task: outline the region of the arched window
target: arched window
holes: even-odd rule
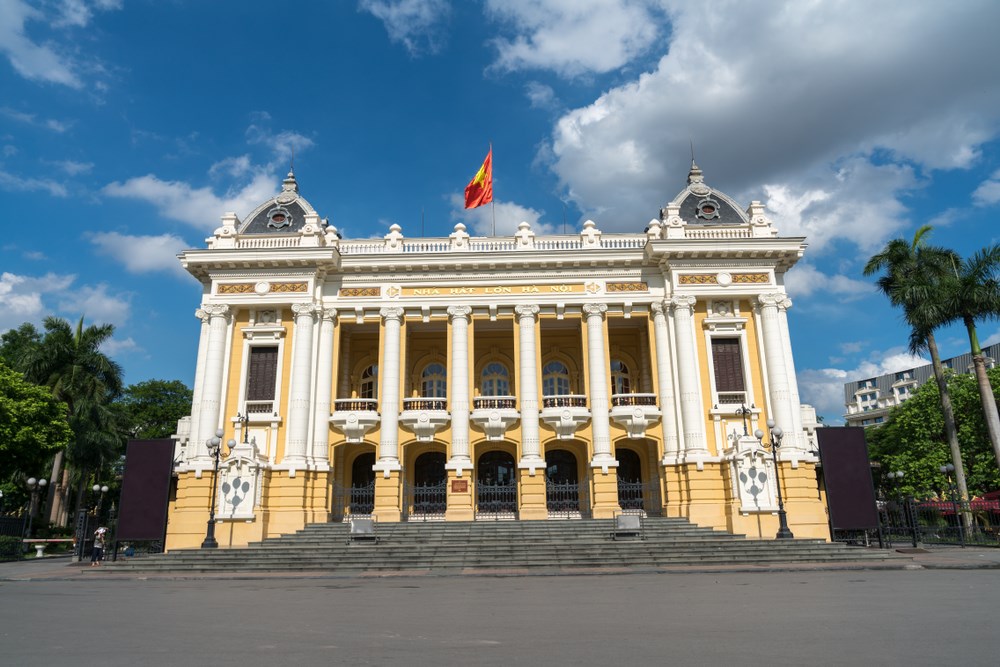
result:
[[[510,387],[509,374],[507,368],[502,364],[498,362],[491,362],[483,368],[481,376],[481,394],[484,396],[511,396]]]
[[[564,363],[557,361],[552,361],[545,365],[543,369],[543,380],[542,387],[544,396],[553,396],[568,395],[571,393],[569,371]]]
[[[442,364],[436,363],[432,363],[425,367],[421,374],[421,397],[428,398],[445,398],[447,387],[447,373],[445,368]]]
[[[377,399],[377,393],[378,369],[377,365],[371,365],[362,371],[359,388],[359,398],[366,399]]]
[[[620,360],[612,360],[610,366],[611,374],[612,394],[628,394],[632,393],[628,367]]]

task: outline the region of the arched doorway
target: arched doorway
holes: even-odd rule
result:
[[[375,453],[364,453],[354,458],[351,469],[350,494],[348,505],[350,515],[370,515],[374,508],[375,482],[375,474],[373,468],[375,461]]]
[[[624,510],[644,510],[644,487],[640,457],[636,452],[630,449],[618,449],[615,454],[619,463],[617,471],[618,483],[618,500],[620,507]]]
[[[413,482],[410,488],[410,517],[422,520],[437,518],[443,519],[447,508],[447,472],[445,468],[446,456],[441,452],[426,452],[419,455],[414,462],[413,471]]]
[[[516,518],[517,508],[517,478],[514,457],[509,453],[502,451],[489,451],[480,456],[476,466],[476,517],[493,519],[506,518]]]
[[[580,490],[578,466],[576,456],[568,450],[558,449],[545,452],[546,466],[546,493],[549,516],[572,516],[576,517],[580,516]]]

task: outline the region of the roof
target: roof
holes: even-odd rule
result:
[[[680,207],[679,215],[686,224],[746,225],[749,221],[746,212],[729,196],[713,188],[705,183],[702,171],[692,159],[691,168],[688,177],[688,185],[670,202]]]
[[[298,185],[293,172],[290,170],[283,183],[281,192],[259,205],[246,219],[239,230],[239,234],[285,234],[297,232],[306,224],[306,215],[316,215],[315,209],[298,193]]]

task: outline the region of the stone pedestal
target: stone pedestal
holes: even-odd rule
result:
[[[448,470],[447,500],[446,521],[471,521],[475,518],[474,495],[474,483],[469,470],[464,471],[463,476],[459,479],[455,470]]]
[[[373,514],[377,519],[379,523],[392,523],[401,521],[400,481],[400,470],[388,471],[388,477],[382,472],[377,472],[375,479],[375,496]]]
[[[519,520],[548,520],[548,514],[546,499],[546,489],[544,468],[539,468],[532,477],[528,469],[518,469],[519,479],[519,491],[520,495]]]
[[[601,468],[594,468],[592,472],[593,477],[592,498],[593,503],[592,510],[592,515],[594,519],[612,518],[616,513],[620,513],[621,509],[618,501],[617,472],[615,468],[608,468],[607,473],[602,472]]]

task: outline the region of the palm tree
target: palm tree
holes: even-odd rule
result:
[[[875,283],[893,305],[903,308],[904,317],[911,330],[908,349],[915,354],[927,350],[931,357],[934,376],[938,386],[946,437],[955,469],[956,483],[962,499],[969,498],[951,398],[933,332],[940,324],[937,320],[941,310],[935,299],[941,295],[940,284],[949,274],[954,257],[952,251],[927,244],[927,237],[932,229],[930,225],[924,225],[915,232],[912,243],[900,238],[889,241],[882,251],[871,257],[864,268],[864,275],[869,276],[886,271]]]
[[[987,375],[985,360],[978,338],[976,327],[976,320],[997,318],[1000,314],[1000,243],[980,250],[966,260],[955,259],[952,264],[952,271],[944,285],[942,304],[943,310],[942,325],[960,321],[965,326],[969,339],[971,353],[985,419],[990,439],[998,465],[1000,465],[1000,416],[994,394]]]
[[[103,408],[121,393],[123,386],[121,367],[99,350],[101,345],[110,339],[114,331],[113,325],[92,325],[85,328],[82,316],[74,331],[65,319],[48,316],[44,321],[45,333],[40,342],[25,354],[20,369],[29,381],[49,387],[57,399],[65,403],[74,438],[68,449],[72,460],[85,466],[94,458],[86,453],[94,450],[92,443],[105,437],[93,432],[109,428],[113,423],[99,418]],[[67,514],[65,501],[70,475],[62,468],[67,452],[59,451],[53,462],[49,495],[49,520],[65,525]]]

